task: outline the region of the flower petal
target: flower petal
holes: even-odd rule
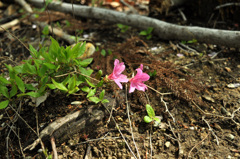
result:
[[[122,88],[122,83],[121,85],[120,81],[116,80],[113,81],[118,85],[121,90]]]
[[[117,79],[121,82],[125,82],[125,83],[129,81],[126,75],[120,74]]]
[[[135,91],[135,88],[133,83],[130,83],[130,86],[129,93],[131,93]]]

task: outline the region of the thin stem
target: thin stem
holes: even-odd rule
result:
[[[146,85],[147,87],[158,93],[163,96],[164,95],[173,94],[171,92],[167,93],[162,93],[160,92],[148,85]]]

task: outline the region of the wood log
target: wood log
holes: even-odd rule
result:
[[[79,16],[86,17],[84,18],[100,19],[116,23],[120,23],[141,29],[141,30],[145,30],[149,27],[153,27],[154,31],[153,33],[163,40],[190,40],[195,39],[199,42],[207,43],[212,44],[222,45],[230,47],[240,48],[240,31],[232,31],[226,30],[212,29],[194,26],[182,26],[161,21],[157,19],[147,17],[135,14],[126,14],[122,12],[119,12],[107,9],[78,5],[74,5],[66,3],[57,2],[53,2],[48,5],[48,9],[51,9],[56,11],[60,11],[66,13],[70,13]],[[44,7],[44,0],[29,0],[27,1],[38,7]],[[71,8],[74,7],[74,10]]]

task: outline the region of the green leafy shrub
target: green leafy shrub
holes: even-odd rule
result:
[[[0,109],[6,108],[11,101],[16,97],[27,96],[35,97],[35,98],[39,97],[44,96],[46,92],[53,90],[60,91],[67,94],[73,94],[79,91],[87,92],[87,98],[91,101],[96,103],[100,102],[104,103],[108,102],[104,97],[105,92],[104,90],[100,93],[99,97],[95,97],[95,94],[98,88],[102,86],[104,80],[98,81],[97,85],[90,82],[90,76],[94,70],[87,68],[93,59],[92,58],[84,59],[77,58],[84,54],[85,50],[85,42],[76,44],[73,48],[69,46],[65,48],[60,46],[55,39],[51,38],[52,43],[49,48],[42,47],[39,51],[35,50],[32,46],[29,47],[32,58],[24,61],[24,64],[13,67],[10,65],[5,64],[9,72],[9,80],[2,75],[0,77],[0,102]]]

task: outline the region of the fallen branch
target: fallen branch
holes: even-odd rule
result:
[[[224,45],[229,47],[233,47],[240,48],[240,31],[233,31],[213,29],[199,27],[187,26],[181,26],[172,24],[148,17],[135,14],[126,14],[121,12],[113,11],[108,9],[89,7],[90,6],[73,5],[74,11],[72,8],[72,4],[57,2],[53,2],[48,4],[48,9],[50,9],[67,13],[71,13],[74,12],[74,15],[81,16],[87,18],[92,18],[105,20],[116,23],[120,23],[131,26],[136,27],[140,29],[146,29],[149,27],[154,27],[154,33],[162,39],[167,40],[190,40],[195,39],[199,41],[197,42],[212,43],[210,44]],[[44,7],[44,0],[28,0],[29,2],[38,7]]]
[[[6,28],[6,30],[16,25],[20,22],[18,19],[15,19],[7,23],[0,25],[0,32],[6,31],[5,30]],[[3,28],[4,28],[4,29],[3,30]]]

